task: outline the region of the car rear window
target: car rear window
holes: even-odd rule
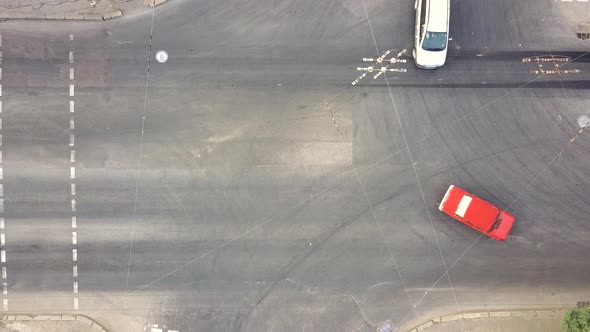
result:
[[[467,195],[464,195],[459,203],[457,208],[455,212],[456,215],[462,217],[462,218],[465,217],[465,212],[466,214],[467,209],[470,204],[473,198]]]

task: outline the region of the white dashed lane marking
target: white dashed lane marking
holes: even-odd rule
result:
[[[70,132],[69,135],[70,159],[70,174],[72,222],[72,262],[73,292],[74,296],[73,301],[74,310],[78,310],[79,306],[79,300],[77,296],[79,289],[78,285],[79,281],[78,279],[77,252],[78,239],[76,230],[77,226],[76,216],[77,206],[76,196],[75,169],[75,120],[74,116],[75,110],[75,104],[74,100],[75,92],[75,79],[74,56],[72,49],[72,42],[74,39],[74,35],[70,33],[69,38],[70,42],[69,61],[69,114],[70,112],[69,127]]]

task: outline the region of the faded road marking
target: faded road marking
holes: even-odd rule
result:
[[[78,239],[76,230],[77,226],[76,214],[77,208],[76,194],[75,169],[75,120],[74,116],[75,110],[74,92],[75,86],[75,81],[74,54],[72,50],[72,42],[74,39],[74,35],[70,33],[69,37],[70,41],[69,46],[70,49],[69,54],[69,98],[69,114],[70,112],[69,127],[70,132],[69,135],[70,159],[70,183],[71,187],[70,196],[71,200],[72,220],[72,259],[73,263],[72,267],[73,287],[73,292],[74,296],[73,300],[74,310],[78,310],[79,304],[77,295],[78,293],[78,281],[77,251]]]

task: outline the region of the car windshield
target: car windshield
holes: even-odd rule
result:
[[[491,226],[490,231],[494,230],[498,228],[502,220],[501,217],[501,211],[499,211],[493,224],[492,223],[492,228]]]
[[[433,51],[441,51],[446,48],[447,40],[447,32],[434,32],[426,31],[422,46],[424,50]]]

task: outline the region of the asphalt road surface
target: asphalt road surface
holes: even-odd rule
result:
[[[363,57],[376,57],[387,50],[412,52],[413,2],[357,0],[249,1],[176,0],[145,14],[101,24],[1,22],[2,184],[6,271],[4,301],[8,312],[63,312],[75,310],[91,315],[113,331],[143,330],[145,324],[183,331],[374,331],[388,323],[402,331],[434,315],[489,308],[552,308],[589,300],[590,198],[590,129],[580,131],[577,118],[590,114],[588,41],[577,40],[574,25],[589,18],[590,4],[581,2],[496,0],[452,1],[448,64],[434,72],[415,69],[411,57],[390,67],[408,70],[373,79],[370,74],[353,87]],[[449,185],[454,183],[511,212],[517,219],[510,237],[503,243],[489,239],[438,212],[437,205]],[[567,57],[565,62],[523,62],[523,57]],[[169,61],[160,64],[153,59],[157,50],[168,51]]]

